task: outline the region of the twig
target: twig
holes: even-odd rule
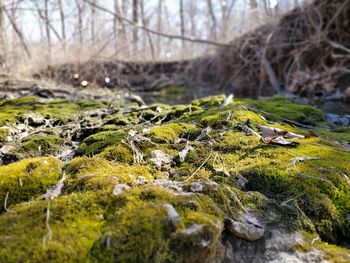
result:
[[[14,213],[14,211],[8,209],[7,207],[7,203],[9,195],[9,192],[7,192],[5,197],[4,204],[4,208],[5,212]]]
[[[276,118],[280,119],[285,122],[288,123],[293,124],[297,126],[309,129],[313,129],[314,127],[302,124],[289,119],[285,118],[279,116],[265,111],[250,107],[245,107],[248,109],[252,111],[261,113],[272,116]]]
[[[183,181],[186,182],[193,178],[196,174],[207,162],[212,155],[213,151],[211,150],[210,154],[208,156],[200,166],[193,172],[191,176],[190,176],[186,179]]]
[[[48,201],[48,203],[46,213],[46,219],[45,223],[47,231],[46,235],[43,238],[43,246],[45,250],[46,248],[46,244],[47,246],[48,241],[50,241],[52,237],[52,230],[49,224],[50,212],[50,201]]]

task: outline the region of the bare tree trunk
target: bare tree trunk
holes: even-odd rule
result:
[[[259,25],[259,16],[258,5],[257,0],[249,0],[249,4],[250,12],[249,12],[251,19],[253,27]]]
[[[136,26],[138,23],[138,0],[133,0],[132,11],[132,19],[134,27],[133,28],[133,38],[134,52],[137,52],[138,48],[138,31]]]
[[[45,28],[47,41],[48,49],[48,59],[50,62],[51,54],[51,37],[50,28],[49,11],[48,0],[45,0],[44,3],[44,8],[45,24]]]
[[[225,40],[227,36],[228,24],[229,24],[233,8],[236,2],[236,0],[232,0],[229,2],[228,0],[226,1],[221,1],[223,2],[221,5],[221,30],[220,34],[222,39]],[[244,8],[242,12],[246,11],[244,10]]]
[[[119,46],[118,43],[125,46],[127,53],[129,53],[129,51],[126,44],[127,42],[127,34],[124,21],[120,18],[123,17],[124,17],[123,9],[121,7],[119,3],[119,0],[114,0],[114,11],[116,15],[115,17],[114,15],[114,36],[115,48],[115,52],[117,52],[119,48],[117,47]]]
[[[181,37],[184,37],[185,35],[185,31],[184,10],[183,0],[179,0],[180,19],[180,25]],[[183,59],[184,57],[185,48],[185,44],[184,40],[181,40],[181,44],[182,52],[181,50],[182,56]]]
[[[62,0],[58,0],[59,11],[60,13],[61,30],[62,42],[64,51],[66,51],[66,34],[65,19],[65,15],[64,8]]]
[[[150,34],[147,30],[147,32],[144,31],[145,38],[147,38],[149,43],[152,57],[153,62],[155,59],[155,53],[154,46],[151,35]],[[139,0],[141,1],[140,4],[141,17],[143,26],[147,28],[148,26],[148,22],[145,16],[144,7],[144,0]]]
[[[78,32],[79,44],[81,45],[83,42],[83,20],[82,16],[83,8],[81,4],[80,5],[79,0],[75,0],[77,9],[78,11],[78,23],[77,28],[78,26]]]
[[[216,41],[217,39],[217,22],[215,14],[213,9],[212,0],[207,0],[207,3],[209,15],[211,19],[211,38]]]
[[[91,41],[93,46],[94,46],[96,38],[95,33],[95,26],[96,14],[96,10],[94,5],[90,5],[91,7]],[[96,0],[93,0],[92,3],[95,4],[96,4]]]
[[[2,52],[4,48],[4,38],[5,40],[4,36],[5,32],[4,17],[4,11],[3,13],[4,5],[4,1],[2,0],[0,0],[0,49],[1,47],[0,53],[2,53]],[[0,54],[1,55],[3,55],[4,54]]]
[[[157,30],[158,32],[162,32],[162,11],[163,9],[162,0],[160,0],[158,1],[158,5],[157,16],[158,14],[157,23]],[[157,50],[158,56],[159,58],[162,51],[161,44],[161,38],[159,35],[157,38]]]
[[[31,54],[27,45],[25,41],[22,33],[18,27],[13,15],[8,12],[6,8],[3,9],[3,10],[7,17],[11,25],[14,30],[14,31],[20,40],[21,43],[28,58],[31,58]]]
[[[4,10],[4,4],[3,0],[0,0],[0,65],[2,69],[6,67],[6,52],[5,35],[6,31],[4,23],[4,13],[3,8]]]

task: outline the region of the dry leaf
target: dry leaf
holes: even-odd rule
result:
[[[269,126],[260,125],[259,127],[261,132],[261,136],[264,138],[273,138],[281,136],[285,138],[292,139],[294,138],[303,139],[305,138],[305,136],[293,133],[288,131],[273,127]]]

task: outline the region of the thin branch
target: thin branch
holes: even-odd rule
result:
[[[135,28],[138,28],[155,35],[171,39],[181,40],[190,42],[194,43],[211,45],[215,46],[224,47],[228,47],[231,45],[208,40],[200,39],[183,36],[168,34],[160,32],[157,31],[149,28],[142,25],[135,25],[133,21],[119,15],[113,12],[108,9],[103,7],[88,0],[82,0],[86,3],[93,6],[98,9],[118,18],[118,19],[122,20],[131,26]]]

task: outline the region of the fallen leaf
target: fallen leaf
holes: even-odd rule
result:
[[[283,130],[282,129],[269,126],[259,125],[260,130],[261,132],[261,136],[264,138],[272,138],[280,136],[283,136],[284,138],[293,139],[293,138],[304,139],[305,137],[305,136],[297,134]]]

